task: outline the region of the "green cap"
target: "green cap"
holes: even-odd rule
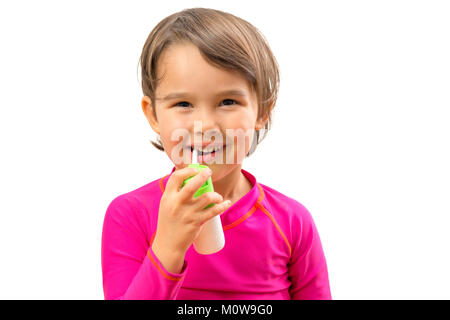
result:
[[[204,184],[200,187],[194,195],[194,198],[199,196],[207,192],[213,192],[214,190],[211,178],[212,177],[208,177],[208,178]],[[199,164],[189,164],[188,167],[200,169],[198,170],[201,171],[206,168],[208,168],[208,166]],[[193,176],[184,180],[182,186],[180,187],[183,187],[188,181],[194,177],[195,176]],[[207,206],[203,209],[206,209],[216,204],[212,203]]]

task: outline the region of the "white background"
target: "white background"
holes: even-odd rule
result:
[[[274,114],[273,128],[254,154],[244,161],[243,168],[254,174],[258,181],[296,199],[309,209],[317,225],[326,255],[333,299],[449,299],[450,275],[450,149],[450,4],[446,1],[284,1],[238,1],[4,1],[0,3],[0,189],[0,299],[103,299],[100,252],[102,224],[107,205],[118,195],[133,190],[170,172],[172,164],[167,156],[153,147],[148,140],[156,138],[141,110],[138,60],[144,43],[152,28],[167,15],[189,7],[208,7],[233,13],[255,25],[267,38],[280,66],[281,88]]]

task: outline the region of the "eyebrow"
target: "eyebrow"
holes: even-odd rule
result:
[[[156,98],[156,100],[166,101],[169,100],[185,97],[189,96],[189,92],[175,92],[167,95],[161,98]],[[247,96],[245,92],[241,90],[237,89],[230,89],[232,90],[228,90],[222,91],[217,93],[217,96],[231,95],[234,96],[243,96],[243,97]]]

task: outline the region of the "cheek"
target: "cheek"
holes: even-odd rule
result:
[[[246,121],[245,119],[241,119],[236,121],[233,126],[229,126],[226,133],[228,142],[232,142],[233,147],[230,149],[230,153],[227,157],[227,163],[236,163],[240,164],[245,158],[251,147],[254,135],[254,124],[250,121]]]
[[[188,136],[188,131],[186,130],[181,134],[175,134],[171,136],[169,134],[167,142],[163,142],[164,149],[167,155],[171,160],[177,166],[190,163],[191,159],[190,158],[190,151],[184,147],[189,143],[189,139],[185,136]],[[173,131],[176,132],[177,130]]]
[[[165,144],[169,148],[174,146],[182,140],[182,137],[186,135],[187,130],[185,127],[186,123],[177,119],[176,117],[161,117],[160,122],[160,126],[161,130],[160,135],[161,135],[161,139]]]
[[[254,117],[252,113],[248,112],[240,112],[242,113],[237,113],[232,116],[227,117],[223,117],[223,127],[231,129],[236,129],[234,130],[240,129],[244,130],[253,129],[256,123],[255,117]]]
[[[227,130],[227,134],[228,144],[227,151],[225,156],[226,160],[225,160],[227,164],[241,164],[251,147],[251,143],[254,135],[254,131],[249,129],[250,130],[240,130],[243,128],[240,128],[236,130]]]
[[[161,130],[160,134],[163,145],[166,153],[175,165],[180,165],[185,163],[189,163],[188,155],[183,148],[184,145],[188,144],[190,137],[189,130],[185,127],[187,123],[173,119],[170,121],[162,121],[163,119],[160,120],[160,126]]]
[[[231,121],[227,127],[227,129],[229,129],[233,131],[235,136],[239,138],[238,140],[243,141],[251,140],[254,131],[255,121],[249,117],[247,116],[239,116],[241,117],[237,117]]]

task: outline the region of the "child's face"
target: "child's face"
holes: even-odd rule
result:
[[[258,108],[256,95],[244,76],[236,72],[220,69],[208,63],[202,56],[197,47],[191,44],[177,44],[165,49],[159,60],[157,68],[157,78],[164,77],[158,85],[155,94],[156,99],[155,104],[156,118],[152,112],[150,99],[146,95],[142,100],[143,110],[153,130],[160,135],[165,151],[178,169],[185,167],[190,163],[191,155],[190,146],[199,142],[205,144],[210,142],[226,146],[221,151],[215,152],[214,158],[202,162],[213,170],[213,180],[225,175],[241,162],[249,151],[255,130],[263,127],[264,123],[256,120]],[[176,98],[162,99],[174,93],[184,93]],[[240,94],[234,93],[223,94],[220,92],[232,90],[241,92]]]

